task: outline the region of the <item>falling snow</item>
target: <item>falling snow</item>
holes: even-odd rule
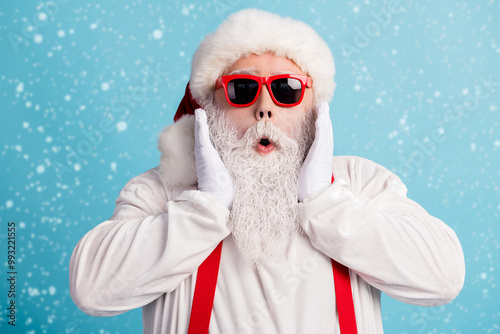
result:
[[[161,30],[155,30],[153,33],[154,40],[155,39],[161,39],[163,36],[163,34]]]
[[[494,1],[431,2],[401,1],[404,10],[391,16],[376,34],[366,34],[365,27],[383,22],[388,17],[380,14],[391,2],[357,1],[256,1],[251,4],[237,0],[193,1],[188,3],[180,1],[137,0],[129,2],[70,1],[56,8],[48,3],[3,1],[0,10],[0,101],[2,116],[0,217],[2,246],[7,235],[4,228],[10,220],[16,222],[18,273],[18,322],[15,329],[22,333],[57,333],[71,330],[86,333],[136,333],[142,331],[140,311],[127,312],[119,318],[88,317],[73,304],[68,287],[68,266],[73,248],[88,231],[113,214],[115,199],[125,183],[133,177],[157,165],[160,157],[156,143],[160,131],[171,122],[189,79],[192,56],[200,40],[215,29],[228,14],[248,6],[255,6],[303,20],[315,28],[333,50],[336,70],[336,88],[330,111],[334,130],[336,155],[358,155],[380,163],[398,175],[408,188],[408,196],[455,231],[462,242],[467,270],[465,287],[456,300],[442,307],[426,308],[404,304],[383,295],[382,316],[386,333],[498,333],[500,215],[500,6]],[[358,50],[347,57],[341,47],[343,42]],[[5,332],[5,322],[0,322],[0,333]],[[6,307],[1,307],[2,319],[6,314]]]

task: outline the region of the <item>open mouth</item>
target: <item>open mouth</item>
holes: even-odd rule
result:
[[[265,146],[265,147],[271,144],[269,140],[270,139],[264,138],[263,137],[259,143],[261,145]]]
[[[272,142],[267,138],[263,137],[258,143],[256,148],[259,154],[262,155],[266,155],[270,153],[274,150],[274,146]]]

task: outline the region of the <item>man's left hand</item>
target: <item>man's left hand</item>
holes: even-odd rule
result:
[[[328,103],[324,102],[317,105],[317,118],[315,124],[315,139],[303,164],[299,175],[298,186],[298,198],[300,202],[311,195],[329,187],[331,183],[332,173],[332,168],[333,146],[334,148],[333,137],[332,124],[330,119]]]

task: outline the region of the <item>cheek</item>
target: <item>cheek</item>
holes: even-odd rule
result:
[[[304,124],[307,115],[309,110],[311,110],[309,105],[309,109],[306,109],[301,103],[301,105],[287,109],[284,113],[281,114],[282,118],[277,122],[281,129],[289,136],[295,133],[296,130]]]
[[[289,117],[283,124],[281,127],[282,131],[283,131],[289,136],[291,136],[302,123],[303,121],[303,117],[299,117],[298,115],[294,115],[293,117]]]
[[[313,93],[311,89],[306,89],[303,99],[300,105],[303,109],[307,110],[311,110],[313,108],[315,103]]]
[[[223,109],[230,122],[237,128],[241,136],[245,133],[248,128],[252,125],[253,118],[253,114],[250,108],[240,108],[231,106],[227,101],[223,90],[217,90],[215,94],[215,101],[217,106]]]
[[[229,119],[234,125],[238,131],[241,138],[245,134],[248,129],[254,124],[254,119],[251,113],[245,108],[241,108],[231,107],[226,110],[226,114]]]
[[[227,102],[223,89],[219,89],[215,91],[215,102],[218,107],[226,108],[230,105]]]

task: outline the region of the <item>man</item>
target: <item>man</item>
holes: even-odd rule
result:
[[[452,300],[462,288],[465,269],[461,246],[454,232],[406,196],[406,188],[398,177],[380,165],[358,157],[334,157],[331,125],[328,107],[335,86],[333,58],[326,44],[307,24],[258,10],[244,10],[232,15],[215,32],[204,39],[193,57],[191,79],[173,125],[166,128],[159,139],[159,148],[162,153],[160,166],[132,179],[119,194],[113,216],[86,234],[75,248],[70,263],[71,297],[82,311],[94,316],[112,316],[142,306],[144,333],[185,333],[203,323],[214,333],[340,333],[340,328],[357,328],[357,333],[382,333],[380,291],[404,302],[425,306],[441,305]]]

